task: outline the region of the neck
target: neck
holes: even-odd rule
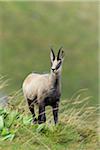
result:
[[[60,90],[61,78],[61,72],[56,74],[57,73],[53,73],[51,69],[50,79],[51,77],[51,84],[53,87],[54,88],[59,88]]]

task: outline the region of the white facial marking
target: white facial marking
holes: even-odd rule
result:
[[[52,65],[52,69],[56,69],[56,67],[58,63],[59,62],[55,59]]]
[[[59,60],[55,59],[52,64],[52,67],[51,68],[54,73],[56,73],[60,71],[61,69],[61,60]]]

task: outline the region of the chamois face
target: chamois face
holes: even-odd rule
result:
[[[52,72],[56,74],[61,72],[62,65],[64,56],[64,51],[60,50],[62,49],[60,48],[56,57],[55,56],[53,49],[51,49],[51,55],[50,53],[51,61],[51,68]]]

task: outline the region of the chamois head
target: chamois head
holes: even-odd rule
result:
[[[61,72],[62,65],[64,57],[64,51],[62,49],[62,47],[61,47],[58,52],[57,56],[56,57],[52,48],[51,49],[50,57],[51,59],[51,69],[53,73],[57,74]]]

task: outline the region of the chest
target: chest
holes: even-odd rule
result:
[[[50,93],[44,98],[44,102],[47,107],[47,105],[51,105],[51,106],[56,102],[60,100],[60,95],[61,97],[60,91],[59,91],[56,89],[52,89]]]

